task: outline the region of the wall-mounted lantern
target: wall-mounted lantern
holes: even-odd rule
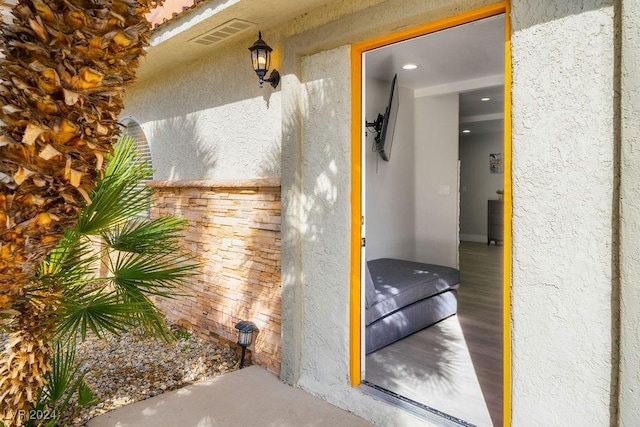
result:
[[[246,348],[251,345],[253,337],[253,333],[259,331],[255,324],[249,321],[240,321],[234,326],[238,331],[238,339],[237,344],[242,347],[241,359],[240,364],[240,369],[244,368],[244,362],[245,358]]]
[[[269,70],[270,66],[272,48],[263,41],[261,37],[261,32],[259,32],[259,38],[252,46],[248,48],[250,51],[253,68],[257,75],[258,75],[260,87],[262,87],[264,82],[269,82],[273,88],[277,87],[280,80],[280,76],[277,70],[272,71],[269,78],[265,79],[264,77]]]

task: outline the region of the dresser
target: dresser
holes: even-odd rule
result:
[[[487,216],[488,220],[487,231],[487,244],[490,245],[492,241],[498,244],[503,242],[503,200],[488,200],[488,212]]]

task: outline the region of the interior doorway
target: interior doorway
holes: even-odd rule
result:
[[[362,116],[368,127],[362,136],[361,179],[361,203],[364,221],[359,237],[367,237],[360,255],[362,305],[358,311],[361,337],[358,348],[360,366],[353,359],[356,353],[352,348],[352,376],[359,374],[365,384],[460,425],[502,425],[505,404],[504,387],[508,348],[503,339],[508,326],[502,324],[506,298],[504,275],[503,248],[510,243],[506,238],[500,246],[461,241],[461,201],[464,193],[478,191],[461,184],[459,165],[463,137],[494,133],[486,129],[500,127],[499,152],[493,148],[483,161],[489,174],[497,158],[508,161],[508,147],[503,146],[506,104],[502,96],[505,92],[506,9],[505,5],[468,14],[454,24],[362,50]],[[416,297],[414,277],[437,276],[437,289]],[[409,285],[396,286],[387,279],[400,276],[388,260],[399,260],[408,273]],[[502,163],[501,186],[482,198],[498,198],[510,182]],[[382,335],[380,345],[370,345],[371,335]],[[409,286],[414,295],[405,298],[402,286]],[[484,319],[490,319],[487,328],[473,328]],[[474,115],[460,113],[468,111],[478,97]],[[500,111],[481,110],[483,105],[495,108],[498,102]],[[450,283],[442,286],[443,278],[450,274]],[[403,331],[392,331],[399,322]],[[388,308],[376,306],[383,299]]]

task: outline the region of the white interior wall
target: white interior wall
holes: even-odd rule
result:
[[[503,153],[503,133],[490,133],[492,134],[469,135],[460,136],[459,152],[461,163],[460,190],[460,239],[468,241],[487,242],[487,200],[493,200],[498,198],[496,191],[504,188],[504,173],[491,173],[489,169],[489,153]]]
[[[399,107],[392,147],[390,161],[383,161],[377,153],[371,150],[375,135],[375,131],[369,130],[365,148],[366,154],[365,174],[366,178],[366,259],[370,260],[386,257],[404,259],[415,259],[415,189],[414,172],[415,168],[414,113],[414,104],[413,91],[399,85]],[[374,121],[379,113],[383,114],[388,103],[391,81],[382,81],[371,78],[366,80],[366,121]]]
[[[416,198],[415,213],[416,259],[424,262],[449,266],[457,268],[458,233],[458,144],[459,98],[457,93],[445,95],[415,98],[415,182]]]

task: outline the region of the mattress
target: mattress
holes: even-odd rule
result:
[[[416,302],[457,288],[460,280],[459,271],[451,267],[387,258],[368,261],[367,264],[376,293],[374,304],[368,304],[365,317],[365,324],[368,325],[400,309]]]

